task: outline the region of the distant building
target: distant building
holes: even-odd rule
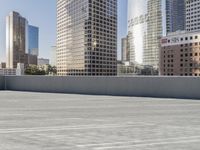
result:
[[[25,67],[24,64],[20,63],[17,64],[16,75],[21,76],[19,75],[24,75],[25,71]]]
[[[50,64],[49,61],[50,63],[49,59],[42,58],[38,58],[38,66],[45,65],[49,65]]]
[[[25,62],[26,66],[25,67],[28,65],[37,65],[38,63],[38,56],[37,55],[25,54],[25,59],[26,57]]]
[[[10,76],[19,75],[17,76],[24,75],[24,64],[18,63],[17,66],[17,68],[10,69],[8,68],[0,68],[0,75],[5,75]]]
[[[100,76],[113,76],[117,75],[117,0],[57,0],[57,63],[58,75],[77,75]]]
[[[6,68],[6,64],[7,63],[3,62],[1,64],[0,62],[0,67],[1,69]]]
[[[52,46],[51,49],[51,54],[50,65],[53,66],[57,66],[57,60],[56,53],[57,47],[56,46]]]
[[[130,50],[128,40],[128,36],[124,38],[122,38],[121,47],[121,54],[122,58],[121,58],[123,62],[130,61]]]
[[[166,0],[166,29],[167,31],[165,32],[169,33],[172,32],[181,31],[185,30],[185,17],[186,19],[185,14],[186,14],[185,10],[186,12],[185,0]]]
[[[159,64],[159,42],[164,33],[162,32],[164,31],[163,20],[166,19],[162,17],[164,16],[163,4],[162,0],[128,0],[128,28],[130,47],[130,62],[136,65],[143,65],[154,66],[152,67],[158,68]]]
[[[117,68],[118,72],[117,70],[117,75],[120,76],[133,76],[137,75],[135,66],[130,64],[129,62],[119,61],[118,60]]]
[[[129,62],[122,62],[118,61],[118,76],[157,76],[159,75],[158,70],[158,69],[153,67],[153,66],[137,65],[134,64]]]
[[[8,75],[13,75],[13,76],[17,74],[17,69],[5,69],[7,68],[1,69],[0,67],[0,75],[4,75],[2,76],[6,75],[10,76]]]
[[[148,0],[147,5],[148,18],[147,25],[147,33],[143,35],[147,38],[146,39],[143,44],[146,46],[144,46],[143,61],[143,65],[146,66],[151,66],[158,69],[159,67],[159,57],[160,43],[160,39],[164,33],[163,34],[163,30],[165,30],[163,24],[163,20],[166,18],[163,18],[163,13],[164,13],[162,5],[162,0]]]
[[[28,21],[19,14],[20,13],[15,12],[11,12],[6,18],[6,45],[7,53],[6,51],[7,57],[6,55],[7,60],[6,64],[8,69],[9,68],[17,68],[17,63],[25,63],[25,54],[27,50],[26,36],[27,32],[27,27]]]
[[[200,31],[200,13],[199,9],[200,7],[200,0],[185,0],[186,2],[186,30],[190,32],[191,31]]]
[[[31,56],[26,56],[29,55],[34,55],[38,53],[38,48],[37,44],[38,36],[37,32],[36,32],[31,28],[35,28],[33,27],[28,25],[28,21],[17,12],[11,12],[6,18],[6,63],[6,67],[12,69],[18,68],[17,67],[17,63],[21,63],[25,64],[25,67],[29,65],[29,62],[33,62],[32,59],[30,61],[29,59],[33,57]],[[37,65],[37,62],[34,62],[35,65]],[[36,44],[35,42],[36,40]]]
[[[200,32],[195,32],[191,33],[185,32],[178,32],[170,34],[167,36],[162,38],[161,41],[160,62],[160,74],[164,76],[200,76],[200,50],[199,52],[200,46]]]
[[[39,54],[39,28],[31,25],[29,25],[28,28],[28,52],[31,56],[32,55],[38,56]]]

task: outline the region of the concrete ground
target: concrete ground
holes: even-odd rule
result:
[[[159,99],[153,98],[119,97],[105,96],[68,95],[64,94],[32,93],[20,92],[0,91],[0,150],[200,150],[200,101],[194,100]]]

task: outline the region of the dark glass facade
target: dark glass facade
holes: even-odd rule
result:
[[[6,55],[7,60],[6,65],[7,68],[17,68],[17,63],[25,63],[25,59],[26,59],[25,55],[26,47],[26,31],[27,23],[28,23],[26,19],[22,17],[19,13],[15,12],[11,12],[6,18],[6,49],[7,49],[6,53],[7,57]]]
[[[167,33],[171,32],[175,32],[179,30],[182,31],[180,30],[185,30],[185,17],[186,19],[185,14],[185,0],[166,0],[166,19],[167,29]]]
[[[29,25],[28,28],[28,52],[29,54],[38,56],[39,52],[39,28],[34,26]]]

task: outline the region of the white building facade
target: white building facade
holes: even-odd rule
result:
[[[141,1],[135,0],[128,0],[128,30],[130,41],[131,46],[130,47],[130,61],[134,63],[137,63],[142,64],[143,62],[143,55],[145,47],[145,42],[147,31],[147,23],[148,19],[147,8],[147,1],[145,0],[139,0]]]
[[[57,63],[58,75],[77,75],[100,76],[113,76],[117,74],[117,0],[57,0],[57,55]]]
[[[163,0],[128,0],[128,32],[130,44],[130,62],[135,64],[142,65],[147,65],[155,67],[159,67],[159,42],[161,37],[165,34],[166,28],[166,15],[165,8],[166,2]]]
[[[186,29],[188,32],[195,31],[199,31],[200,29],[200,10],[199,12],[200,8],[200,0],[186,0]]]

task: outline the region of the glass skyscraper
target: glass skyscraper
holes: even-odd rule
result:
[[[178,31],[179,30],[181,31],[186,29],[186,11],[185,0],[166,0],[166,25],[167,33],[174,32]]]
[[[33,64],[37,65],[38,45],[38,28],[31,26],[28,25],[28,21],[17,12],[11,12],[6,18],[6,66],[8,68],[17,68],[17,64],[19,63],[23,63],[25,67],[29,65],[29,64]]]
[[[26,55],[25,54],[27,50],[27,43],[26,39],[27,33],[27,27],[28,21],[18,13],[16,12],[11,12],[6,18],[6,61],[6,67],[9,68],[17,68],[17,63],[25,63],[26,59]]]
[[[143,63],[143,55],[145,47],[145,40],[147,32],[147,23],[148,19],[147,6],[147,0],[128,0],[128,28],[129,36],[128,36],[130,44],[130,60],[132,63],[141,64]]]
[[[112,76],[117,74],[117,0],[57,0],[57,63],[58,75],[77,75],[100,76]]]
[[[28,52],[30,55],[34,55],[38,56],[39,54],[39,38],[38,40],[39,36],[39,28],[31,25],[29,25],[28,28]]]
[[[147,65],[157,67],[159,66],[159,46],[160,38],[162,37],[163,33],[163,16],[162,5],[164,0],[128,0],[128,32],[130,48],[130,62],[135,64],[142,65]]]
[[[164,33],[163,32],[163,20],[166,18],[163,18],[163,15],[164,11],[162,11],[162,0],[148,0],[147,3],[148,20],[147,23],[147,32],[145,38],[145,46],[143,56],[143,64],[148,66],[152,66],[156,68],[160,67],[159,66],[159,56],[160,44],[160,40]]]

